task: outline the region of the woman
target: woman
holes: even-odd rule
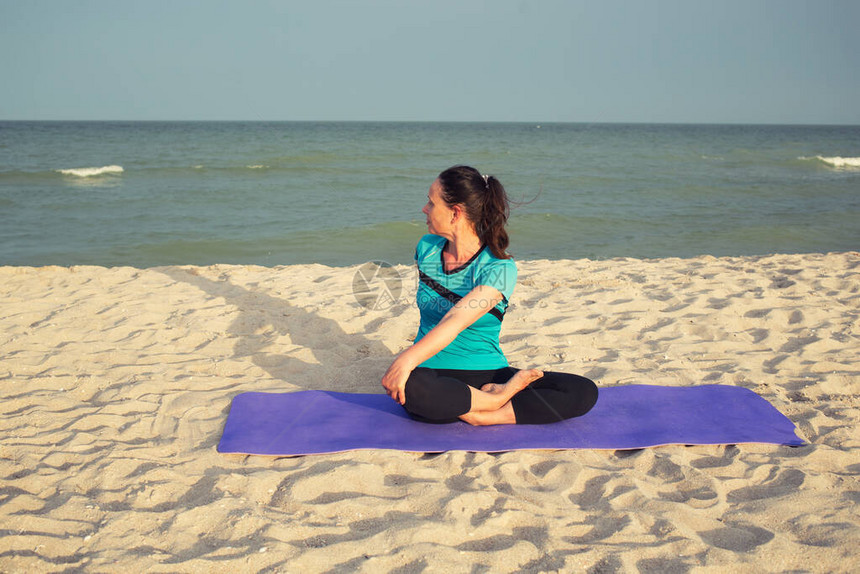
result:
[[[509,241],[505,230],[509,209],[506,191],[494,176],[484,176],[469,166],[455,166],[441,173],[430,187],[427,203],[423,209],[430,234],[419,240],[415,256],[419,274],[417,299],[422,321],[413,345],[399,354],[383,376],[382,383],[388,394],[416,418],[430,422],[451,422],[460,419],[473,425],[550,423],[582,415],[589,411],[597,400],[597,387],[591,380],[577,375],[528,369],[518,370],[509,366],[499,346],[500,325],[516,282],[516,265],[506,251]]]

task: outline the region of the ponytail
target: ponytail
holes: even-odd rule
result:
[[[505,228],[509,214],[509,205],[506,192],[500,181],[490,174],[485,179],[487,191],[487,198],[483,206],[480,226],[482,233],[479,233],[479,238],[490,249],[494,256],[500,259],[507,259],[511,257],[506,250],[509,244],[509,238]]]
[[[509,204],[506,192],[500,181],[493,176],[482,176],[476,169],[466,166],[455,166],[442,172],[438,177],[443,189],[443,199],[450,205],[463,205],[468,219],[473,223],[481,243],[487,246],[495,257],[501,259],[512,258],[506,251],[509,244],[509,238],[505,228],[509,214]]]

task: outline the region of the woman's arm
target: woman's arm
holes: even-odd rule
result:
[[[382,383],[390,397],[402,404],[405,404],[405,385],[410,373],[421,363],[438,353],[454,340],[461,332],[502,301],[504,295],[495,288],[479,284],[447,312],[437,325],[419,341],[400,353],[382,378]]]

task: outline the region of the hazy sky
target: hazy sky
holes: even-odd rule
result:
[[[860,0],[733,0],[525,1],[370,0],[364,1],[0,0],[0,119],[357,120],[774,123],[860,123]]]

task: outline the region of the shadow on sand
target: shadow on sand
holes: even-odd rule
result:
[[[335,320],[325,318],[260,291],[250,290],[236,285],[227,280],[214,280],[200,275],[195,268],[165,267],[157,270],[177,281],[189,284],[216,298],[222,298],[239,309],[239,314],[227,330],[227,334],[237,337],[232,359],[249,359],[276,379],[304,389],[374,393],[383,393],[379,378],[393,359],[392,351],[381,343],[359,334],[347,334]],[[278,348],[277,340],[285,335],[289,336],[290,344],[288,349]]]

